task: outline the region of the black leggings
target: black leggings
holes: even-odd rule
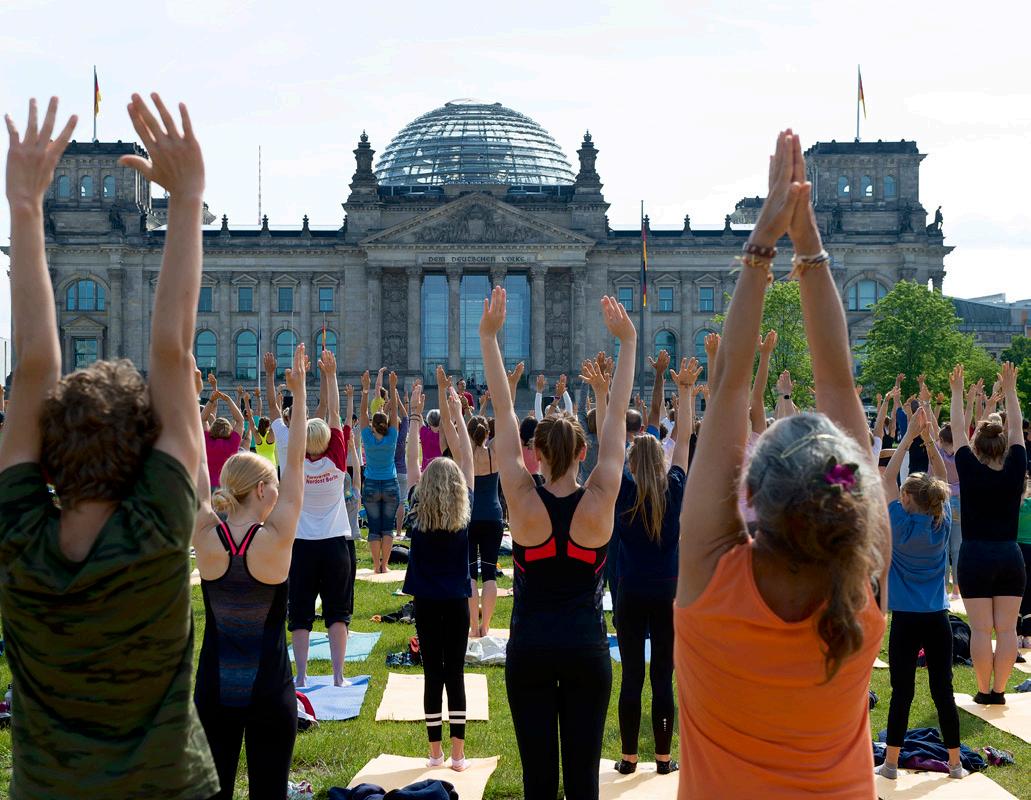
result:
[[[1025,636],[1031,636],[1031,544],[1019,543],[1018,544],[1023,556],[1026,576],[1025,587],[1020,608],[1017,629],[1018,635]]]
[[[888,717],[887,742],[889,746],[902,746],[908,726],[909,714],[915,691],[915,677],[919,649],[924,648],[930,692],[937,711],[944,744],[948,748],[960,747],[959,717],[953,694],[952,677],[953,646],[952,631],[946,610],[935,612],[915,612],[893,611],[889,639],[889,666],[892,691]]]
[[[617,594],[619,626],[616,632],[622,664],[622,677],[618,705],[619,723],[623,754],[637,755],[641,713],[641,699],[645,677],[645,641],[650,631],[651,646],[650,677],[652,692],[652,721],[656,755],[670,754],[674,726],[673,659],[674,625],[673,618],[673,595],[651,597],[633,594],[624,589]]]
[[[279,697],[253,702],[247,707],[241,708],[200,702],[196,704],[217,771],[221,790],[212,800],[232,800],[241,747],[245,742],[249,790],[251,800],[282,800],[286,795],[294,744],[297,732],[297,697],[292,680]]]
[[[599,791],[599,764],[612,680],[611,660],[607,649],[586,649],[566,648],[543,652],[522,652],[509,648],[505,668],[506,686],[522,767],[524,800],[555,800],[558,794],[560,747],[564,789],[567,800],[597,800]]]
[[[468,528],[469,560],[470,574],[473,581],[477,580],[478,574],[482,574],[483,582],[496,581],[497,577],[497,565],[503,533],[503,521],[499,520],[474,520],[470,522]]]
[[[443,694],[446,687],[449,710],[449,724],[451,738],[465,739],[466,701],[464,678],[464,661],[467,648],[470,614],[468,598],[433,599],[416,596],[414,600],[417,633],[425,677],[423,702],[429,741],[433,743],[442,741],[442,716]]]

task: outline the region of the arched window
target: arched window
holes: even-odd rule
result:
[[[83,311],[106,311],[106,300],[104,287],[91,280],[79,280],[68,287],[66,295],[66,310]]]
[[[668,330],[661,330],[656,333],[654,344],[654,354],[656,358],[661,350],[666,350],[670,357],[670,366],[675,369],[679,370],[679,366],[677,348],[677,339],[674,333]]]
[[[284,376],[284,370],[292,365],[295,350],[298,343],[297,338],[293,331],[289,330],[283,330],[276,335],[275,342],[275,352],[277,363],[276,378],[281,380]]]
[[[841,176],[838,180],[838,197],[848,197],[850,194],[850,182],[847,176]]]
[[[695,357],[698,361],[702,369],[699,380],[704,382],[708,380],[708,365],[707,356],[704,345],[706,336],[714,332],[708,329],[702,329],[695,335]]]
[[[93,178],[87,175],[82,177],[80,181],[80,198],[88,198],[92,197],[94,193]]]
[[[338,356],[337,345],[337,335],[333,330],[327,329],[325,332],[325,349],[329,350],[334,356]],[[314,357],[318,357],[321,353],[323,349],[323,332],[320,328],[315,339],[315,344]]]
[[[217,359],[217,343],[215,335],[211,330],[202,330],[197,333],[195,340],[195,356],[197,367],[205,377],[209,373],[216,371]]]
[[[59,199],[70,199],[70,178],[66,175],[62,175],[58,177],[57,186],[57,195]]]
[[[852,311],[867,311],[878,301],[884,297],[887,291],[884,286],[872,279],[863,279],[851,285],[847,291],[847,310]]]
[[[873,184],[872,180],[869,176],[865,175],[861,177],[861,194],[864,199],[873,199]]]
[[[884,177],[883,187],[885,199],[895,199],[897,195],[896,182],[895,178],[890,175]]]
[[[235,377],[240,380],[257,381],[258,350],[256,334],[248,329],[239,333],[236,339],[235,358]]]
[[[116,189],[116,184],[114,176],[109,175],[104,177],[102,187],[102,195],[104,199],[112,199],[115,197]]]

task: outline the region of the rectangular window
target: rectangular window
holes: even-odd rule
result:
[[[278,288],[278,312],[293,312],[293,287],[286,286]]]
[[[633,312],[634,291],[632,287],[619,287],[617,291],[617,299],[624,307],[627,312]]]
[[[699,287],[699,312],[714,312],[715,298],[715,287]]]
[[[74,368],[79,369],[84,368],[98,360],[98,340],[95,338],[74,338]]]
[[[238,287],[238,312],[253,312],[253,287],[247,286]]]
[[[319,287],[318,292],[319,308],[319,312],[332,312],[333,310],[334,291],[332,287]]]
[[[661,312],[674,312],[674,289],[671,287],[659,287],[658,290],[659,302],[659,306],[658,310]]]
[[[422,372],[428,386],[436,383],[435,370],[437,364],[448,365],[449,338],[448,328],[449,312],[449,290],[446,276],[441,274],[426,274],[424,278],[422,288],[421,328],[422,348]]]
[[[211,312],[213,304],[213,287],[207,286],[202,286],[200,290],[198,306],[198,312]]]

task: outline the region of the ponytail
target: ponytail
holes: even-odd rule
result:
[[[220,486],[212,492],[212,508],[218,513],[228,515],[238,510],[246,500],[247,496],[261,483],[272,483],[276,481],[275,469],[268,460],[249,452],[240,452],[229,458],[225,463],[220,474]]]
[[[951,494],[948,484],[925,473],[910,473],[901,486],[901,490],[909,495],[923,512],[932,517],[935,526],[940,525],[944,518],[944,506]]]
[[[543,460],[548,466],[549,480],[555,480],[567,473],[582,450],[586,448],[586,438],[578,421],[570,415],[563,412],[539,421],[534,432],[533,441],[534,448],[539,451]]]

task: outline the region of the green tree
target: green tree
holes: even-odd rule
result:
[[[959,318],[950,299],[913,282],[901,281],[873,307],[873,324],[862,351],[862,382],[869,393],[887,391],[894,383],[897,373],[904,373],[903,397],[917,392],[917,376],[924,374],[932,391],[948,392],[948,376],[954,364],[965,364],[967,379],[973,381],[983,377],[989,388],[994,380],[998,367],[993,358],[969,336],[958,331]]]
[[[778,335],[777,345],[771,357],[769,378],[764,395],[767,407],[772,408],[776,402],[774,390],[778,378],[784,370],[790,371],[794,384],[793,397],[795,403],[801,407],[812,406],[811,389],[813,385],[811,358],[806,337],[801,306],[799,284],[794,281],[779,281],[770,286],[766,296],[761,325],[761,332],[764,337],[770,330],[776,330]],[[725,315],[714,316],[714,322],[722,329]]]
[[[1031,403],[1031,338],[1024,336],[1015,336],[1011,341],[1011,345],[1000,354],[1000,361],[1010,361],[1018,367],[1017,380],[1017,389],[1022,408],[1025,412],[1025,417]]]

